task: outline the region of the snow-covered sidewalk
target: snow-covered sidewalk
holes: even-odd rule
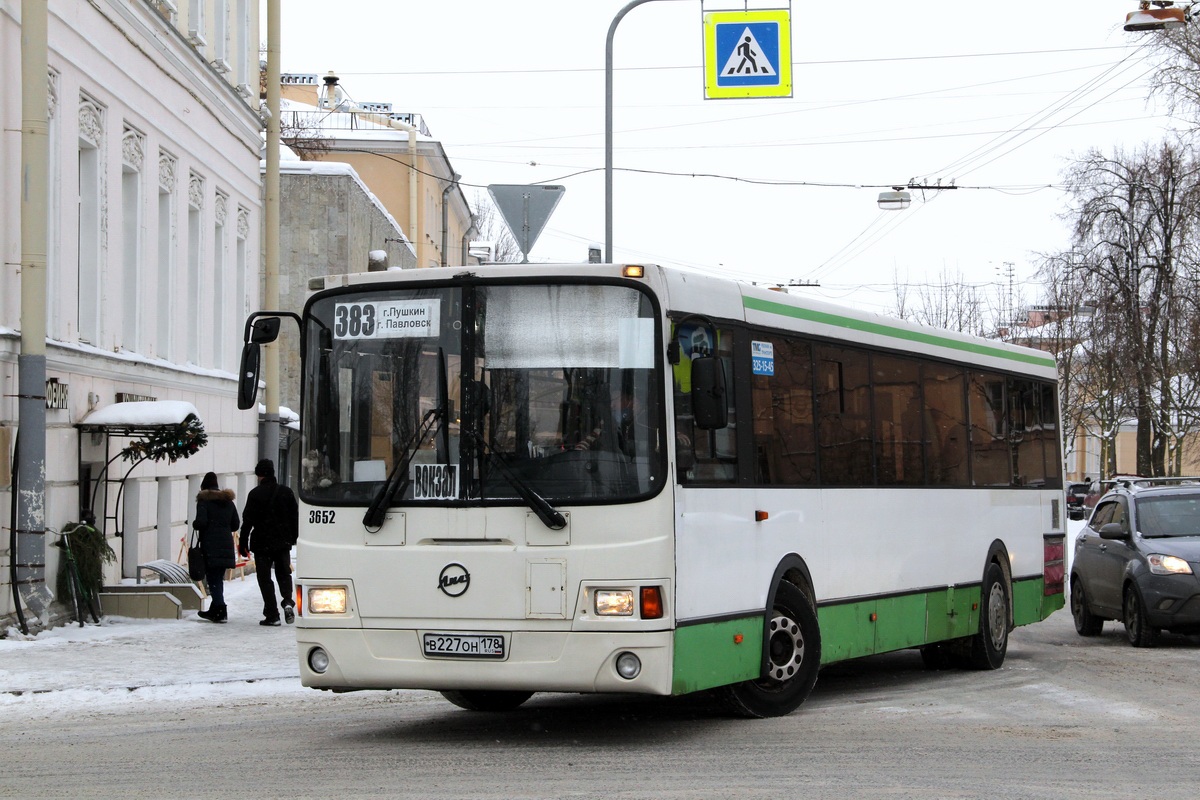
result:
[[[186,611],[180,620],[148,620],[106,616],[100,625],[65,625],[26,637],[14,626],[0,642],[0,708],[17,701],[49,706],[101,700],[104,695],[116,692],[126,696],[136,691],[158,694],[167,691],[180,697],[206,695],[217,690],[239,692],[256,685],[273,693],[290,690],[307,691],[299,685],[294,626],[260,627],[262,602],[254,575],[226,582],[226,601],[229,608],[229,622],[218,625],[199,618],[194,611]]]

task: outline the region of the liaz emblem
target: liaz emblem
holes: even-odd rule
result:
[[[469,587],[470,581],[470,573],[463,565],[456,563],[450,563],[441,570],[438,583],[438,589],[448,596],[455,597],[463,595]]]

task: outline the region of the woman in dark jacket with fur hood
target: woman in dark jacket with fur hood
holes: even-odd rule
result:
[[[204,554],[207,584],[211,602],[207,610],[198,612],[200,617],[216,623],[227,622],[227,607],[224,600],[223,584],[226,571],[236,565],[234,534],[240,528],[240,520],[234,501],[235,495],[232,490],[219,488],[216,474],[208,471],[203,479],[197,499],[197,506],[193,527],[199,532],[199,542]]]

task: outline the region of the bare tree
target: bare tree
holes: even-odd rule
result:
[[[1178,293],[1186,281],[1181,281],[1181,256],[1189,251],[1200,206],[1200,169],[1191,150],[1178,143],[1166,142],[1127,153],[1119,150],[1110,157],[1092,150],[1067,169],[1076,247],[1083,256],[1078,263],[1080,285],[1097,296],[1097,309],[1113,342],[1121,344],[1120,360],[1115,362],[1132,388],[1132,413],[1137,427],[1137,471],[1146,475],[1166,475],[1169,444],[1173,437],[1175,412],[1173,363],[1181,360],[1171,347],[1181,319],[1180,308],[1188,299]],[[1095,353],[1097,365],[1107,359]]]
[[[476,190],[474,198],[475,225],[480,239],[493,242],[495,246],[492,261],[503,263],[516,263],[522,260],[521,249],[487,193]]]
[[[979,287],[968,282],[961,273],[951,274],[943,270],[935,285],[926,285],[915,288],[901,282],[898,275],[894,276],[895,306],[893,312],[898,318],[934,327],[982,336],[990,334],[994,329],[991,323],[990,305]]]
[[[1150,76],[1151,91],[1166,98],[1170,112],[1191,120],[1193,124],[1200,123],[1200,30],[1194,20],[1191,24],[1150,34],[1138,34],[1158,60],[1159,66]]]

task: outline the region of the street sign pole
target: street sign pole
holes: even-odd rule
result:
[[[608,30],[606,42],[605,86],[605,262],[613,263],[613,84],[613,45],[616,28],[625,15],[635,7],[655,0],[632,0],[618,12],[612,21]]]

